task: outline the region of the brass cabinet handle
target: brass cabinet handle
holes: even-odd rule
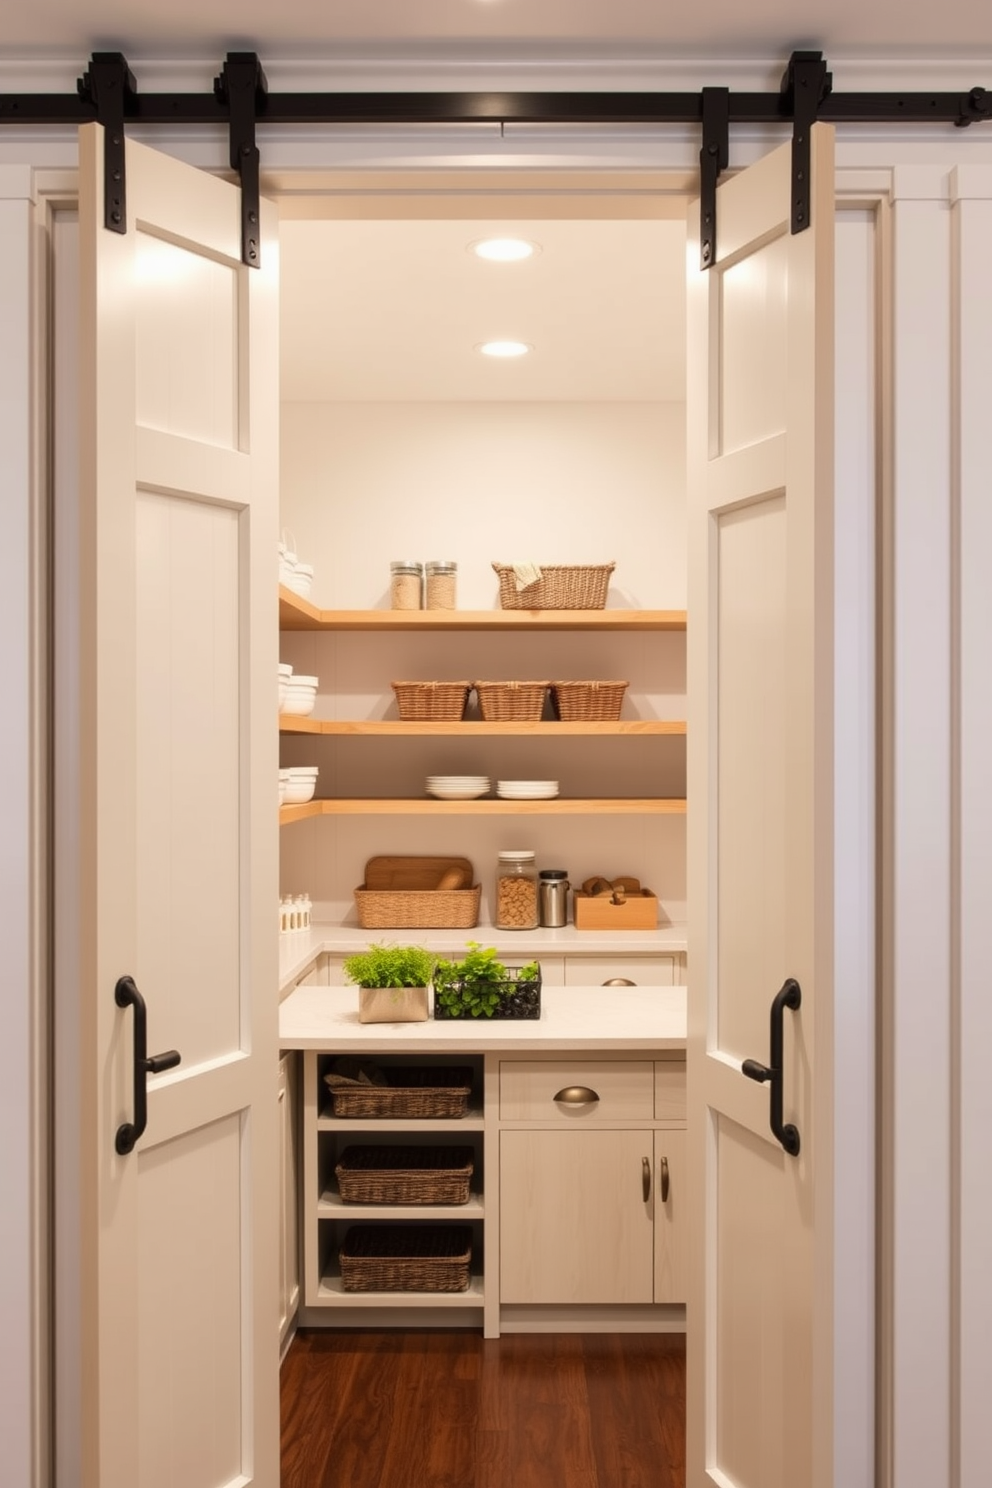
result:
[[[651,1190],[651,1164],[649,1158],[645,1157],[642,1160],[642,1193],[645,1204],[649,1201]]]
[[[559,1103],[575,1105],[596,1103],[600,1099],[597,1092],[587,1086],[571,1086],[561,1089],[553,1098],[554,1102]]]
[[[616,977],[607,980],[602,983],[603,986],[633,986],[637,985],[633,980],[621,977]]]
[[[667,1157],[662,1156],[660,1163],[660,1191],[662,1204],[667,1203],[670,1189],[670,1178],[668,1161]]]

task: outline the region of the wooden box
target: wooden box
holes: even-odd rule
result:
[[[573,917],[576,930],[640,930],[656,928],[658,921],[658,901],[653,892],[644,888],[639,894],[628,894],[622,904],[614,904],[609,895],[591,896],[580,890],[573,892]]]

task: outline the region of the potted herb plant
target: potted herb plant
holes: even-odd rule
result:
[[[435,956],[421,947],[372,944],[366,951],[355,953],[344,959],[343,968],[346,979],[359,987],[359,1021],[366,1022],[426,1021],[429,1015],[428,990],[435,964]]]
[[[438,960],[434,968],[434,1016],[438,1019],[497,1018],[506,1019],[535,1019],[540,1017],[541,972],[538,962],[532,961],[517,969],[510,969],[497,959],[495,947],[483,947],[477,942],[468,942],[468,954],[460,961]]]

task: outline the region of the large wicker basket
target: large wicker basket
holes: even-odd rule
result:
[[[459,1292],[469,1288],[472,1245],[471,1228],[466,1225],[407,1225],[384,1223],[353,1226],[346,1232],[339,1255],[343,1288],[347,1291]]]
[[[393,681],[392,685],[396,698],[401,721],[458,721],[463,718],[471,686],[471,682],[411,681]]]
[[[628,685],[627,681],[559,681],[550,683],[553,707],[560,721],[617,721],[620,717],[624,694]]]
[[[458,1205],[468,1202],[474,1165],[473,1149],[468,1145],[440,1147],[402,1146],[349,1146],[341,1154],[335,1169],[342,1201],[367,1204]]]
[[[492,566],[498,576],[500,605],[504,609],[604,609],[610,580],[615,563],[591,566],[560,565],[556,566],[540,565],[542,578],[518,591],[513,565],[492,562]]]
[[[539,721],[542,716],[548,685],[548,681],[478,681],[473,684],[477,693],[481,717],[485,721]]]
[[[364,882],[353,891],[359,925],[365,929],[410,928],[443,928],[466,929],[477,926],[481,899],[481,884],[472,885],[473,871],[471,861],[464,858],[412,856],[377,856],[367,861]],[[452,867],[462,870],[464,889],[439,889],[434,887]]]
[[[345,1119],[460,1119],[466,1115],[472,1087],[472,1070],[466,1066],[388,1068],[383,1072],[388,1083],[384,1085],[366,1083],[344,1077],[332,1070],[323,1078],[330,1092],[334,1117]]]

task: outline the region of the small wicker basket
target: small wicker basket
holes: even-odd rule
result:
[[[412,681],[394,681],[392,685],[396,698],[401,721],[457,721],[463,718],[472,684],[468,682]]]
[[[604,609],[610,580],[616,562],[592,566],[559,565],[551,566],[541,565],[541,578],[521,590],[517,589],[513,565],[493,562],[492,566],[498,576],[500,605],[504,609]]]
[[[340,1251],[342,1286],[347,1291],[459,1292],[469,1288],[472,1245],[471,1228],[466,1225],[383,1224],[352,1226],[346,1233]]]
[[[473,1149],[468,1145],[439,1147],[349,1146],[341,1154],[335,1169],[342,1201],[367,1204],[458,1205],[468,1202],[474,1165]]]
[[[620,717],[623,699],[628,683],[624,681],[559,681],[550,683],[552,700],[556,715],[560,721],[617,721]]]
[[[377,890],[359,886],[354,891],[358,921],[362,929],[408,928],[442,928],[469,929],[477,926],[481,899],[481,883],[463,890]]]
[[[545,681],[478,681],[473,684],[477,693],[481,717],[485,721],[540,721],[542,714],[549,684]]]
[[[330,1092],[334,1117],[345,1119],[459,1119],[466,1115],[472,1087],[472,1071],[467,1066],[392,1068],[385,1071],[386,1085],[369,1084],[341,1076],[332,1069],[323,1079]]]

